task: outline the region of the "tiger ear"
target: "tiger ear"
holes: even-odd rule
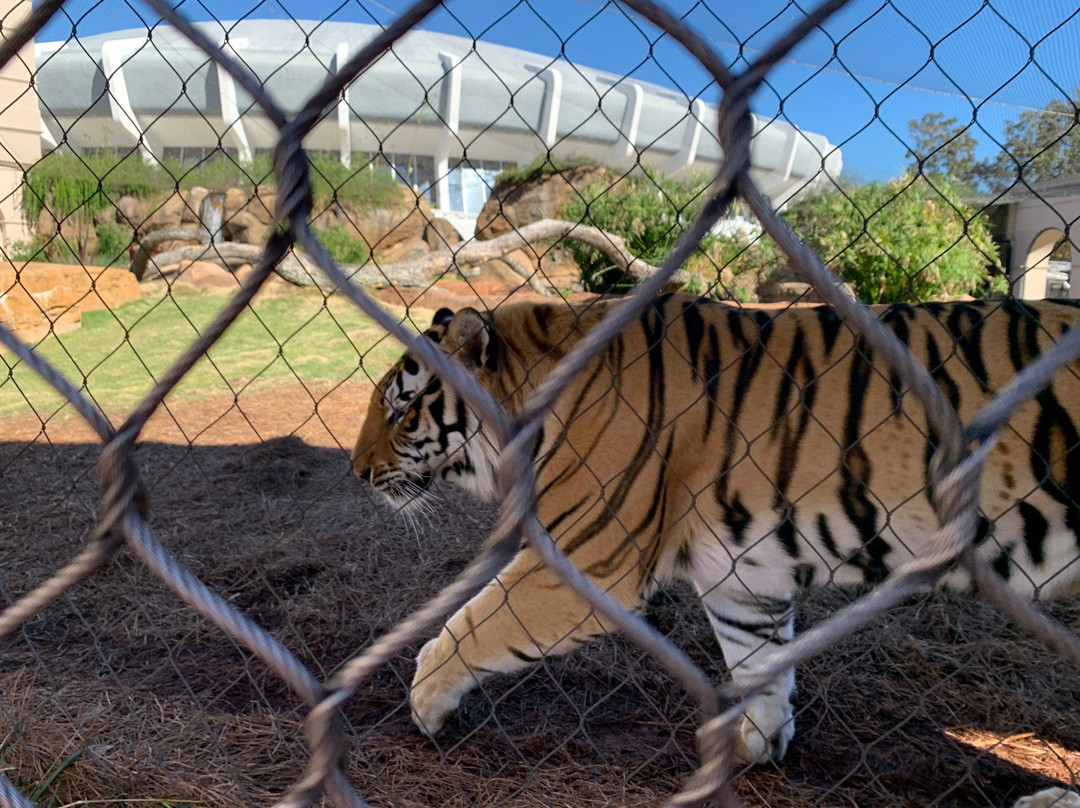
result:
[[[438,310],[435,314],[432,322],[432,326],[445,326],[454,318],[454,311],[448,308],[444,307]]]
[[[446,346],[466,367],[475,370],[485,365],[489,361],[488,351],[490,340],[490,334],[487,323],[479,312],[472,308],[465,308],[455,314],[447,327]]]

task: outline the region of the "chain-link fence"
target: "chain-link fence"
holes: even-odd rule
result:
[[[393,14],[381,5],[340,5],[309,24],[295,8],[186,9],[155,0],[123,8],[13,3],[3,18],[5,186],[0,471],[5,485],[0,803],[201,805],[524,804],[1005,805],[1048,786],[1077,787],[1079,646],[1072,600],[1033,604],[1004,583],[1002,574],[1041,595],[1073,575],[1080,543],[1076,374],[1080,329],[1005,298],[1075,297],[1078,123],[1067,68],[1078,25],[1075,9],[1031,27],[991,3],[929,21],[894,2],[868,8],[842,0],[749,13],[706,3],[672,11],[644,1],[484,10],[425,0]],[[665,392],[615,360],[640,323],[661,335],[639,347],[686,357],[691,385],[723,380],[738,389],[696,398],[748,448],[670,524],[705,524],[740,581],[771,551],[802,584],[854,568],[871,588],[801,592],[793,639],[791,600],[768,580],[742,600],[772,613],[768,626],[717,612],[692,547],[672,557],[699,589],[663,588],[633,616],[621,582],[569,561],[548,535],[581,504],[554,519],[534,458],[585,375],[614,361],[610,388],[597,402]],[[437,487],[442,504],[388,514],[377,495],[348,476],[344,456],[368,411],[408,422],[378,380],[407,344],[406,376],[428,366],[469,405],[497,453],[495,511]],[[510,667],[468,668],[473,690],[433,740],[415,731],[408,693],[419,648],[524,549],[553,577],[546,590],[580,594],[601,638],[565,657],[546,655],[564,636],[505,651],[527,675],[486,677]],[[514,301],[533,299],[534,337],[571,312],[570,343],[524,364],[531,392],[508,411],[499,391],[423,336],[441,307],[486,309],[489,339]],[[777,76],[792,68],[857,86],[873,101],[869,121],[906,145],[911,172],[887,184],[841,176],[841,148],[787,116],[803,102]],[[715,486],[736,466],[760,463],[751,444],[792,441],[819,425],[840,465],[823,468],[820,447],[759,472],[775,527],[747,546],[745,528],[757,516]],[[686,465],[660,445],[697,411],[636,411],[607,441],[644,434],[632,478],[658,480],[646,530]],[[772,296],[772,308],[746,307],[741,348],[708,371],[708,328],[693,306],[665,324],[656,296],[677,287],[714,299],[708,318]],[[829,373],[854,397],[880,375],[887,417],[907,419],[920,444],[867,453],[873,428],[846,399],[813,404]],[[941,88],[973,114],[971,124],[931,113],[897,134],[881,109],[902,86]],[[1025,65],[1003,84],[976,69],[958,76],[945,55],[967,32],[1012,31],[969,61],[1003,60],[1019,46]],[[884,318],[864,304],[969,293],[987,302],[922,311],[942,326],[916,348],[903,308]],[[834,492],[813,538],[796,519],[788,472],[809,465]],[[596,483],[639,567],[663,578],[613,479]],[[743,710],[788,688],[791,667],[800,675],[794,710],[755,742]],[[757,432],[738,411],[753,376],[771,373],[782,404]],[[646,54],[621,77],[585,66],[615,33]],[[813,367],[802,327],[780,348],[787,317],[851,346]],[[1054,102],[992,125],[995,103],[1036,87]],[[857,551],[837,553],[827,516],[858,521],[872,513]],[[750,635],[761,641],[730,680],[719,645]],[[921,446],[919,490],[878,495]],[[904,535],[902,508],[923,497],[940,525]],[[981,598],[925,593],[944,575],[973,582]],[[888,19],[892,36],[851,54],[846,43]],[[983,357],[1024,368],[1008,385],[992,385]],[[984,476],[1003,487],[992,537]],[[1001,153],[977,158],[972,133],[988,135]],[[359,445],[353,463],[369,482],[378,478]],[[580,487],[590,487],[590,453],[579,448]],[[136,14],[121,35],[111,14]],[[750,115],[765,97],[777,114]],[[689,374],[668,363],[671,387]]]

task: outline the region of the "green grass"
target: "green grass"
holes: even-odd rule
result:
[[[307,291],[260,299],[239,317],[226,334],[192,370],[166,400],[171,403],[270,388],[296,377],[316,396],[352,376],[378,378],[402,352],[400,346],[344,298]],[[110,414],[124,414],[148,393],[155,381],[199,335],[225,303],[225,298],[190,293],[128,303],[114,310],[84,313],[80,330],[44,339],[34,349]],[[55,413],[64,403],[59,394],[9,352],[0,352],[0,419],[35,411],[43,416]]]

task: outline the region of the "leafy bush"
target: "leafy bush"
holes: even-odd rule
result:
[[[338,158],[325,155],[316,155],[309,158],[314,196],[319,204],[324,207],[335,198],[340,204],[363,210],[371,210],[392,205],[400,201],[401,185],[387,165],[370,164],[357,169],[344,166]]]
[[[213,156],[193,167],[183,167],[174,161],[148,164],[135,152],[94,155],[85,155],[56,150],[43,157],[27,171],[23,207],[29,221],[36,222],[43,208],[48,208],[56,218],[83,217],[88,219],[101,210],[112,207],[120,197],[127,195],[144,198],[167,195],[177,190],[200,186],[218,190],[236,187],[250,191],[260,185],[273,184],[270,156],[256,155],[251,165],[243,165],[224,153]],[[342,203],[365,210],[392,204],[400,198],[398,184],[389,168],[347,169],[335,156],[315,155],[309,158],[315,196],[324,205],[335,198]]]
[[[132,231],[114,223],[106,222],[96,226],[98,260],[94,262],[100,265],[109,266],[120,263],[126,263],[128,249],[132,243]]]
[[[980,294],[986,292],[990,281],[988,265],[998,264],[998,254],[986,217],[961,201],[953,185],[943,180],[918,177],[883,184],[872,183],[809,198],[793,205],[783,216],[825,263],[853,285],[859,298],[868,303],[918,302],[958,294]]]
[[[622,178],[609,185],[590,185],[585,188],[581,198],[574,199],[560,211],[560,217],[570,221],[579,221],[623,237],[627,248],[634,256],[654,265],[661,263],[681,235],[696,216],[705,200],[705,181],[697,178],[682,182],[670,179],[650,168]],[[582,283],[593,292],[627,288],[630,280],[613,267],[607,257],[595,249],[576,242],[569,242],[569,249],[582,271]],[[700,248],[707,252],[712,240],[707,238]]]
[[[321,241],[334,260],[343,264],[363,264],[369,259],[369,251],[367,246],[362,240],[355,237],[342,225],[331,225],[321,230],[318,235]]]
[[[516,169],[503,169],[496,178],[496,183],[515,182],[522,182],[584,166],[595,166],[600,164],[591,158],[578,156],[571,156],[565,159],[552,157],[548,151],[540,154],[527,165]]]

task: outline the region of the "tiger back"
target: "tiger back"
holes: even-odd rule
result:
[[[755,652],[793,637],[793,599],[799,586],[829,583],[875,583],[920,551],[937,527],[926,471],[936,442],[920,404],[884,362],[827,307],[752,311],[680,295],[657,298],[582,371],[556,401],[535,447],[539,518],[570,559],[625,606],[637,610],[656,587],[676,577],[693,583],[734,677],[753,671]],[[1080,363],[1074,363],[1016,413],[986,462],[981,485],[980,550],[1020,592],[1052,596],[1074,586],[1080,572]],[[411,694],[414,721],[428,735],[437,732],[466,692],[491,673],[517,671],[545,655],[565,652],[607,629],[527,546],[421,650]],[[353,454],[354,472],[380,489],[397,508],[417,507],[432,482],[446,479],[491,500],[499,448],[461,397],[408,355],[379,382]],[[964,421],[971,418],[1016,372],[1080,321],[1080,308],[1050,301],[1032,305],[1009,300],[891,307],[876,313],[925,365]],[[438,312],[428,337],[463,364],[510,413],[516,412],[547,373],[617,303],[601,300],[581,308],[555,303],[509,305],[483,315],[471,309]],[[747,706],[738,741],[739,756],[748,763],[782,758],[793,735],[793,673]]]

